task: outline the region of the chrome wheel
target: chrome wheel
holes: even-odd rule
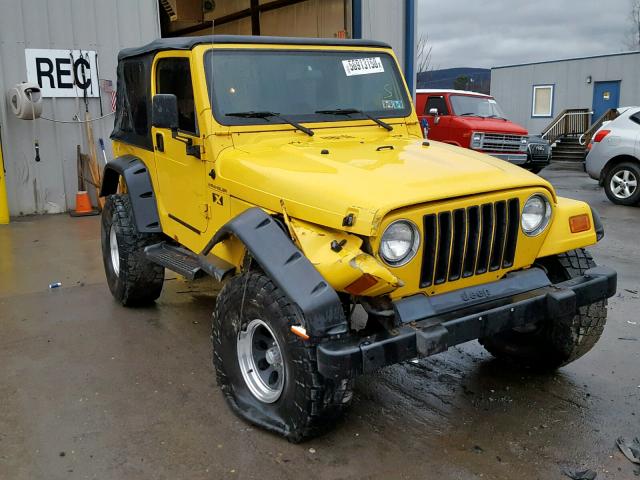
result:
[[[610,190],[615,197],[621,199],[627,199],[633,195],[638,187],[638,180],[634,172],[624,169],[617,172],[611,177],[610,186]]]
[[[120,259],[118,246],[115,227],[113,224],[110,229],[109,237],[109,241],[111,262],[112,267],[115,274],[117,277],[119,274],[119,269]]]
[[[281,349],[271,328],[263,321],[259,319],[254,319],[249,323],[244,331],[240,331],[237,338],[237,353],[239,365],[246,384],[253,395],[259,400],[265,403],[272,403],[278,400],[282,393],[285,381],[285,374]]]

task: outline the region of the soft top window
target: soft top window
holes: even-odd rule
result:
[[[118,69],[116,114],[111,138],[135,145],[147,149],[152,149],[152,143],[150,131],[151,119],[150,72],[152,56],[140,56],[119,61]]]

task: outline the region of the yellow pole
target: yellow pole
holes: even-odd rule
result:
[[[4,164],[2,150],[1,135],[0,138],[0,224],[9,224],[9,213],[5,177]]]

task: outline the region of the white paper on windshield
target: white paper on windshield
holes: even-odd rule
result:
[[[367,58],[353,59],[343,60],[342,63],[347,76],[363,75],[377,73],[383,73],[384,69],[380,57],[371,57]]]

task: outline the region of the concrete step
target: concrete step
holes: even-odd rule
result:
[[[563,161],[580,162],[584,162],[585,158],[585,156],[563,156],[553,155],[551,159],[553,161]]]
[[[562,144],[553,148],[553,150],[572,151],[584,151],[586,150],[584,146],[578,145],[569,145]]]

